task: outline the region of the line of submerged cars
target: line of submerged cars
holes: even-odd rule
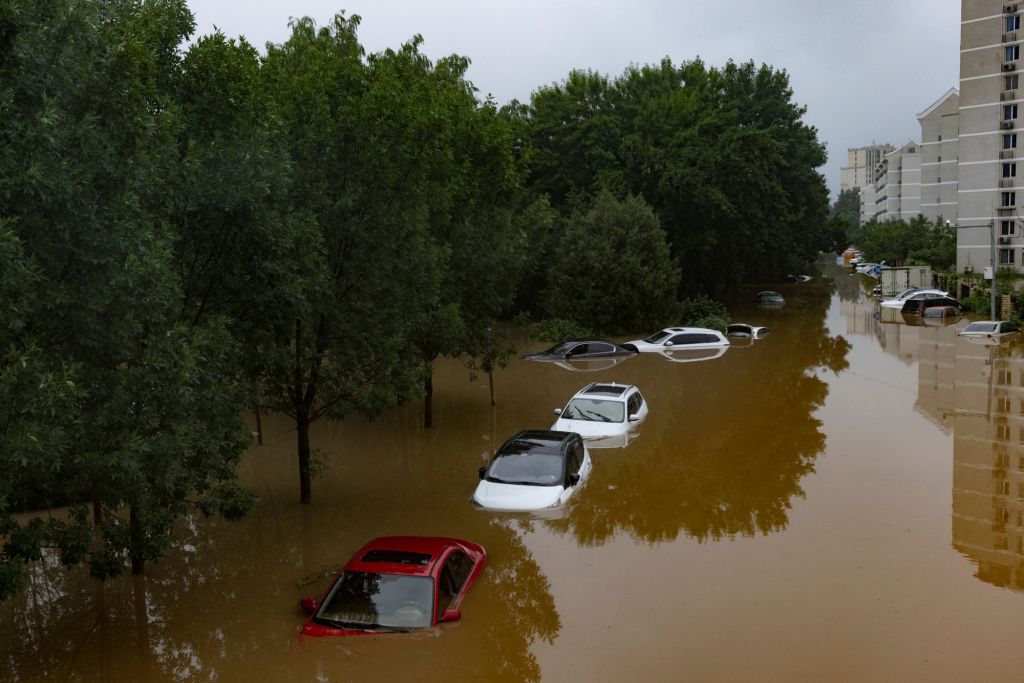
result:
[[[911,322],[915,317],[922,319],[927,324],[948,324],[955,321],[962,313],[961,303],[949,296],[948,292],[938,289],[925,289],[910,287],[895,297],[879,302],[882,308],[899,310],[906,321]],[[987,320],[971,322],[956,333],[978,344],[997,344],[1000,340],[1016,334],[1019,330],[1018,325],[1011,321],[1000,321]]]
[[[461,619],[461,601],[486,564],[486,549],[469,541],[444,537],[391,536],[374,539],[361,548],[334,577],[327,589],[319,597],[300,600],[300,607],[309,614],[301,633],[308,637],[346,636],[424,630]],[[562,409],[555,409],[556,418],[548,430],[520,430],[501,446],[489,464],[479,469],[479,482],[473,494],[473,504],[482,509],[506,512],[529,512],[543,516],[564,511],[566,503],[584,486],[592,470],[590,448],[625,447],[650,410],[638,387],[612,382],[593,382],[574,394]],[[718,331],[701,328],[670,327],[643,339],[620,345],[597,339],[571,340],[523,358],[553,362],[577,371],[569,362],[606,362],[654,351],[672,359],[673,349],[726,351],[730,340]],[[767,328],[740,324],[730,325],[727,334],[733,338],[762,339],[768,332]]]

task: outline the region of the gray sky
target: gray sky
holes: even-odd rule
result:
[[[806,122],[816,127],[829,152],[829,162],[822,169],[834,198],[848,148],[878,142],[898,144],[921,135],[916,116],[958,82],[960,9],[957,0],[761,0],[753,3],[722,0],[522,0],[513,3],[482,0],[346,0],[291,0],[188,0],[197,22],[197,35],[211,33],[215,26],[231,38],[243,35],[258,48],[287,40],[289,17],[309,16],[322,26],[338,11],[361,15],[360,40],[369,53],[398,46],[417,33],[424,37],[423,51],[433,59],[457,52],[473,61],[468,76],[484,96],[491,93],[499,104],[515,98],[526,102],[537,87],[562,80],[572,68],[587,68],[616,77],[630,64],[653,63],[668,55],[676,64],[700,56],[708,65],[722,65],[729,59],[769,64],[789,72],[795,101],[807,107]]]

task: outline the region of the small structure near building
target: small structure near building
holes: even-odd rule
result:
[[[933,287],[933,276],[930,266],[904,266],[902,267],[884,267],[880,269],[879,285],[881,289],[880,295],[884,297],[893,297],[911,287],[924,289]]]

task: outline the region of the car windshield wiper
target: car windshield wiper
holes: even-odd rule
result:
[[[613,421],[609,418],[593,411],[582,411],[583,413],[594,416],[602,421],[607,422]]]
[[[378,624],[370,624],[363,622],[352,622],[330,619],[316,616],[315,621],[319,623],[341,629],[366,632],[373,632],[396,631],[405,632],[405,629],[401,629],[396,627],[391,627]]]

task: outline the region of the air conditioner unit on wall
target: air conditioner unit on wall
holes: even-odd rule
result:
[[[1017,11],[1017,5],[1015,4],[1013,5],[1005,5],[1004,8],[1005,13],[1012,13]]]
[[[1014,154],[1014,150],[1010,149],[1003,149],[1005,150],[1000,150],[999,155],[999,159],[1009,159],[1013,158]]]
[[[1007,72],[1016,70],[1015,69],[1015,65],[1012,63],[1004,63],[1002,66],[1002,70]]]
[[[963,272],[968,273],[973,272],[973,267],[969,264],[965,264],[963,268]]]
[[[998,242],[1001,244],[1006,244],[1010,242],[1010,236],[1006,235],[1002,235],[998,236]]]
[[[1003,129],[1012,129],[1014,125],[1012,121],[1004,121],[999,125]]]

